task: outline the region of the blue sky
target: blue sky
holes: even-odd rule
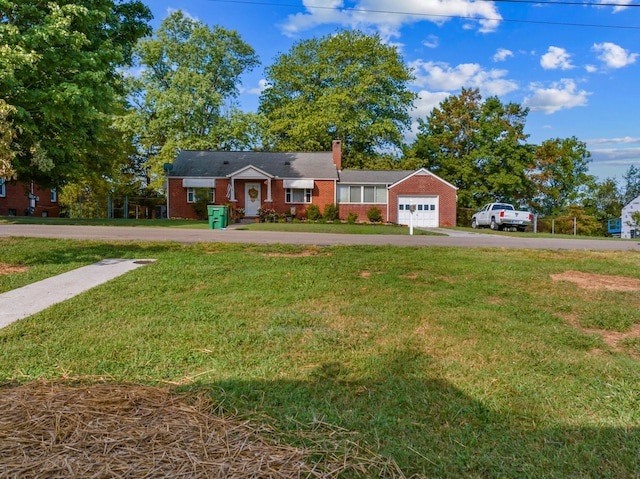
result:
[[[256,111],[264,77],[263,68],[271,64],[278,54],[287,52],[298,40],[330,34],[341,28],[380,34],[384,41],[397,46],[406,63],[413,68],[416,79],[411,86],[420,96],[411,115],[415,118],[423,118],[448,95],[459,93],[461,88],[478,88],[484,97],[496,95],[504,102],[516,102],[530,109],[526,129],[531,143],[539,143],[547,139],[573,137],[586,142],[592,156],[591,173],[602,179],[609,176],[620,179],[631,164],[640,167],[640,3],[636,0],[599,0],[566,4],[554,2],[435,0],[145,0],[154,15],[154,29],[172,10],[179,10],[211,26],[217,25],[238,31],[259,55],[262,66],[243,77],[240,105],[244,111]]]

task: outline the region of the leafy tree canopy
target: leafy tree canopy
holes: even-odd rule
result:
[[[615,179],[611,178],[607,178],[600,182],[592,182],[587,185],[587,192],[583,201],[585,213],[590,215],[601,221],[613,218],[619,218],[623,206],[623,196]]]
[[[0,100],[10,109],[1,129],[14,135],[9,154],[2,150],[2,159],[11,161],[11,168],[20,180],[34,180],[43,185],[61,185],[69,178],[87,170],[101,171],[105,150],[112,139],[111,126],[113,113],[123,92],[120,68],[130,63],[132,47],[139,38],[149,33],[148,21],[152,18],[149,9],[138,0],[59,0],[53,3],[34,0],[0,0]]]
[[[419,120],[419,132],[414,143],[408,152],[414,166],[424,166],[459,188],[459,206],[475,208],[489,201],[500,201],[517,202],[526,197],[528,186],[524,170],[530,160],[532,148],[524,143],[528,136],[523,132],[528,111],[515,103],[504,104],[496,97],[490,97],[483,101],[478,89],[462,89],[460,95],[447,97],[425,120]]]
[[[345,166],[361,166],[367,157],[371,158],[390,148],[401,148],[404,131],[410,127],[410,111],[417,96],[407,88],[412,75],[395,47],[384,44],[378,35],[370,36],[358,31],[340,31],[333,35],[300,41],[293,46],[288,53],[280,55],[271,66],[266,69],[267,87],[261,96],[259,110],[266,118],[273,149],[281,151],[325,151],[331,149],[332,139],[342,139]]]
[[[534,160],[527,169],[527,174],[534,187],[530,205],[536,212],[546,215],[557,215],[562,213],[569,205],[580,200],[586,188],[594,182],[594,177],[588,174],[588,165],[591,156],[584,142],[580,141],[576,137],[546,140],[536,148]]]
[[[15,171],[13,167],[13,160],[16,154],[13,145],[14,140],[16,135],[16,131],[9,119],[9,115],[16,112],[16,109],[0,99],[0,178],[7,179],[14,179],[15,175]]]
[[[140,78],[131,80],[132,92],[132,109],[120,126],[129,133],[140,152],[152,160],[148,163],[156,173],[162,173],[161,165],[174,160],[177,149],[241,149],[251,145],[255,140],[258,121],[254,115],[242,113],[232,105],[239,92],[240,76],[255,67],[258,63],[254,50],[242,40],[238,33],[218,26],[211,28],[199,21],[187,18],[180,10],[167,16],[153,37],[142,40],[137,46],[135,53],[142,70]]]
[[[640,167],[634,166],[636,165],[631,165],[628,169],[623,176],[624,183],[623,186],[623,200],[622,198],[623,205],[626,205],[632,201],[637,197],[640,196]]]

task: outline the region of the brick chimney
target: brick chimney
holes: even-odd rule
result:
[[[340,172],[342,169],[342,160],[341,141],[339,140],[333,140],[332,145],[332,155],[333,161],[336,166],[336,167]]]

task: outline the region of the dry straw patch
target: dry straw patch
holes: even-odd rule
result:
[[[29,269],[26,267],[17,265],[13,265],[5,263],[0,262],[0,275],[6,275],[16,273],[20,273],[25,272]]]
[[[35,382],[17,386],[0,386],[0,477],[56,477],[74,478],[97,477],[156,478],[165,477],[200,478],[250,478],[337,477],[348,470],[358,477],[404,477],[396,465],[356,446],[344,448],[344,444],[323,443],[324,450],[299,448],[281,444],[270,438],[275,431],[265,426],[258,427],[234,417],[226,416],[202,395],[178,394],[167,388],[106,383],[87,385],[72,385],[62,382]]]

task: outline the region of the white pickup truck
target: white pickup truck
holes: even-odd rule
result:
[[[513,205],[505,203],[489,203],[472,216],[472,228],[490,227],[493,230],[501,230],[506,228],[510,229],[513,228],[523,232],[527,226],[530,225],[533,219],[533,215],[526,211],[519,211],[515,209]]]

